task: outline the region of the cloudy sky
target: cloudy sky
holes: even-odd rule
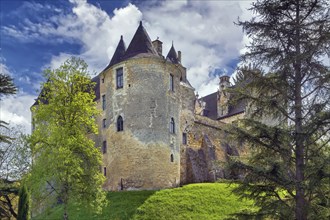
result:
[[[26,132],[30,133],[30,109],[40,90],[40,85],[44,80],[42,76],[43,70],[47,68],[55,69],[65,60],[72,55],[81,57],[88,63],[91,76],[94,76],[107,66],[122,34],[127,47],[141,20],[150,37],[153,41],[158,37],[163,43],[163,55],[167,55],[173,40],[176,50],[182,51],[182,64],[187,67],[188,79],[201,96],[217,91],[218,77],[223,74],[232,75],[239,61],[239,55],[243,50],[247,40],[240,27],[233,24],[239,19],[244,20],[251,18],[251,13],[246,9],[250,7],[251,1],[193,0],[170,0],[166,1],[150,0],[138,1],[118,0],[41,0],[37,1],[1,0],[0,15],[0,72],[11,75],[19,90],[18,95],[2,98],[0,105],[0,119],[15,124],[20,124],[26,128]]]

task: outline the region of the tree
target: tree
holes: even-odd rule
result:
[[[251,40],[251,45],[247,47],[248,52],[243,55],[243,61],[247,64],[254,63],[253,67],[244,66],[240,68],[237,80],[238,85],[233,92],[236,101],[243,99],[248,103],[247,113],[248,117],[239,121],[237,126],[230,126],[228,131],[232,137],[239,141],[243,141],[251,148],[251,157],[246,161],[234,161],[232,166],[244,170],[246,175],[242,184],[236,192],[242,195],[254,198],[261,207],[259,214],[281,219],[324,219],[329,218],[329,184],[330,170],[329,166],[330,154],[329,149],[330,135],[330,72],[329,67],[324,60],[329,57],[330,47],[330,9],[328,1],[320,0],[286,0],[282,1],[270,0],[253,2],[251,10],[255,13],[255,17],[249,21],[238,21]]]
[[[9,76],[5,74],[1,73],[0,74],[0,101],[2,97],[2,96],[6,96],[11,94],[15,94],[17,91],[17,89],[13,83],[13,79]],[[10,137],[2,134],[1,132],[0,137],[0,142],[10,142]],[[6,128],[8,124],[7,122],[0,120],[0,128]]]
[[[95,143],[90,137],[97,132],[97,128],[94,116],[98,114],[94,100],[95,96],[93,88],[95,86],[88,75],[87,70],[87,64],[82,60],[75,58],[71,58],[57,69],[45,71],[45,76],[48,80],[43,84],[41,93],[38,99],[38,104],[32,108],[33,116],[35,127],[30,139],[34,159],[31,174],[29,188],[35,201],[39,204],[47,195],[56,193],[56,200],[64,204],[64,219],[68,218],[68,213],[67,206],[69,202],[86,203],[97,210],[99,210],[105,198],[105,193],[102,189],[102,185],[105,179],[100,170],[102,156],[99,148],[95,147]]]
[[[12,137],[10,142],[0,142],[0,200],[1,218],[9,218],[12,216],[16,218],[17,216],[17,211],[16,207],[17,201],[17,194],[18,196],[20,182],[24,176],[28,173],[31,163],[31,156],[29,148],[26,140],[27,136],[21,133],[22,128],[18,126],[6,128],[2,127],[0,129],[1,133],[8,137]]]
[[[24,185],[20,188],[19,195],[18,213],[17,218],[19,220],[29,220],[29,209],[30,199],[29,194],[25,185]]]

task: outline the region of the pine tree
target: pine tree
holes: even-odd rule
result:
[[[28,220],[30,219],[29,214],[30,202],[30,198],[29,194],[25,185],[23,185],[20,190],[19,193],[18,213],[17,220]]]
[[[240,69],[237,79],[237,85],[232,92],[236,101],[243,99],[248,103],[246,111],[247,118],[240,120],[237,126],[230,126],[228,131],[234,140],[243,141],[250,148],[251,154],[246,161],[233,161],[232,166],[245,171],[244,183],[235,191],[241,195],[254,198],[261,208],[257,215],[270,216],[277,219],[328,219],[330,215],[329,211],[330,151],[330,69],[324,60],[329,59],[330,45],[330,10],[329,2],[321,0],[264,0],[253,3],[251,10],[255,13],[255,17],[249,21],[239,21],[238,23],[251,39],[251,44],[242,58],[248,64],[254,63],[253,67],[244,66]]]
[[[64,219],[68,219],[68,212],[67,207],[70,202],[85,203],[98,212],[104,203],[105,193],[102,189],[102,185],[105,179],[100,170],[102,156],[100,151],[95,147],[95,143],[90,137],[97,132],[97,128],[94,116],[98,114],[94,100],[95,96],[93,88],[95,87],[87,73],[87,64],[83,61],[72,57],[57,69],[53,70],[46,70],[45,76],[48,80],[43,85],[42,91],[39,97],[38,105],[33,107],[33,116],[35,125],[35,129],[32,134],[30,140],[34,157],[29,185],[35,202],[44,199],[50,194],[64,205]]]

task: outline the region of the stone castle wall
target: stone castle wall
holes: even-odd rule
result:
[[[127,60],[113,66],[100,75],[100,95],[106,95],[106,109],[99,118],[100,132],[98,139],[99,146],[103,141],[107,141],[107,152],[103,158],[103,162],[106,169],[107,180],[103,187],[108,190],[137,189],[154,189],[178,186],[180,182],[180,143],[182,142],[181,129],[181,119],[180,114],[188,110],[182,110],[182,103],[189,104],[181,93],[181,87],[193,94],[193,89],[188,87],[183,87],[180,83],[180,77],[182,74],[177,66],[156,57],[140,57]],[[124,88],[116,89],[116,69],[123,68],[124,78]],[[124,129],[121,133],[116,131],[116,121],[119,115],[123,117],[124,121]],[[170,133],[169,129],[171,117],[175,119],[175,134]],[[170,72],[174,77],[174,91],[169,90],[169,84]],[[102,119],[106,119],[106,128],[102,127]],[[104,77],[104,83],[101,82]]]

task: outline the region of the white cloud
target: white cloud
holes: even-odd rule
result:
[[[129,43],[142,17],[146,28],[152,39],[159,37],[163,44],[165,57],[173,39],[176,50],[182,51],[182,64],[188,68],[188,78],[193,86],[204,95],[211,93],[217,82],[214,76],[210,77],[208,73],[220,68],[226,72],[230,65],[240,54],[246,41],[240,27],[233,24],[238,18],[247,19],[251,14],[245,10],[251,2],[223,1],[179,1],[145,2],[142,8],[138,8],[134,4],[129,4],[125,7],[114,10],[111,17],[102,9],[85,1],[77,0],[69,0],[73,4],[72,13],[66,14],[56,14],[42,23],[36,23],[26,20],[27,26],[22,32],[10,27],[5,27],[7,31],[18,37],[29,36],[33,38],[39,38],[72,41],[79,42],[82,46],[80,54],[74,54],[83,58],[89,65],[90,72],[99,72],[107,65],[111,58],[121,35],[124,35],[125,43]],[[70,55],[63,51],[60,55],[53,56],[49,66],[55,68]],[[210,85],[208,89],[204,86]],[[42,7],[38,5],[38,10]]]
[[[34,102],[35,96],[22,92],[21,92],[16,95],[9,96],[5,97],[2,98],[0,102],[0,119],[8,123],[10,123],[10,125],[21,125],[24,129],[23,133],[30,133],[31,131],[31,117],[30,108]]]
[[[10,123],[10,126],[14,126],[19,125],[24,129],[24,133],[31,133],[31,117],[30,108],[34,102],[35,96],[27,93],[23,91],[19,91],[17,94],[13,95],[4,96],[0,96],[0,120]],[[12,72],[8,68],[4,63],[0,63],[1,73],[8,75],[13,76]],[[29,80],[28,76],[27,78],[23,78],[18,80]]]
[[[0,73],[3,74],[8,75],[12,77],[12,75],[8,68],[4,63],[0,63]]]
[[[147,22],[147,29],[153,39],[158,36],[163,41],[165,57],[174,39],[174,45],[176,49],[182,51],[183,60],[182,62],[188,69],[188,78],[199,93],[203,96],[211,93],[217,91],[218,81],[217,76],[212,76],[208,73],[214,72],[217,69],[221,69],[226,72],[231,68],[232,62],[238,58],[245,42],[241,28],[233,24],[240,17],[244,19],[249,18],[249,13],[244,12],[247,2],[243,3],[235,1],[185,1],[181,2],[165,1],[160,4],[155,4],[148,7],[144,10],[142,9],[144,18]]]

